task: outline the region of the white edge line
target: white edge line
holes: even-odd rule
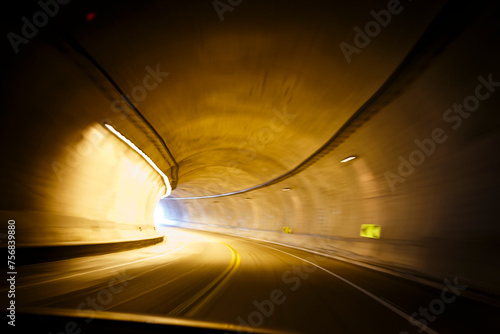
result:
[[[92,273],[104,270],[107,270],[123,266],[141,262],[167,255],[182,249],[188,244],[184,240],[184,244],[180,247],[168,252],[151,257],[143,259],[136,260],[131,262],[124,263],[108,267],[93,270],[79,273],[60,277],[49,280],[34,283],[22,286],[19,286],[18,289],[20,289],[52,282],[60,280],[74,277]]]
[[[166,187],[166,193],[160,197],[163,198],[170,196],[172,189],[168,178],[157,166],[151,159],[149,156],[148,156],[133,143],[110,125],[108,124],[104,124],[109,130],[144,158],[158,174],[162,177]]]
[[[373,299],[389,309],[400,316],[406,319],[406,320],[410,320],[411,317],[399,309],[368,291],[340,276],[314,263],[302,258],[281,250],[269,246],[263,245],[259,245],[283,253],[301,260],[310,264],[318,268],[340,280],[349,285]],[[412,320],[414,324],[421,328],[425,328],[424,331],[430,334],[438,334],[438,333],[422,323],[415,319]]]
[[[278,245],[306,252],[315,254],[332,259],[351,264],[357,266],[374,270],[380,272],[387,273],[391,275],[403,278],[403,279],[429,286],[438,289],[442,289],[442,286],[434,282],[412,275],[409,273],[405,273],[395,270],[387,269],[366,263],[353,259],[348,258],[348,257],[332,255],[333,254],[323,253],[312,249],[301,247],[296,245],[288,244],[252,237],[244,237],[240,235],[232,233],[214,232],[215,233],[226,234],[226,235],[249,239],[266,243]],[[206,230],[196,229],[202,231],[208,231]]]
[[[276,248],[260,244],[258,245],[275,250],[286,254],[311,264],[326,272],[342,281],[346,283],[380,303],[388,308],[397,314],[409,321],[411,317],[389,303],[342,277],[316,264],[304,259]],[[339,259],[335,257],[329,255],[299,247],[292,247],[288,245],[277,242],[270,241],[252,237],[246,237],[249,239],[262,242],[275,244],[289,248],[296,249],[315,254],[325,257],[331,258],[340,261],[344,261],[343,259]],[[430,334],[440,334],[427,326],[418,321],[419,320],[414,319],[414,324],[427,328],[424,331]],[[242,238],[242,236],[233,234],[228,234],[229,236],[233,236],[237,237]],[[349,261],[345,261],[347,262],[356,265],[356,263],[352,263]],[[201,231],[208,231],[199,229]]]

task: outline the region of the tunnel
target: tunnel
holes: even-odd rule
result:
[[[500,122],[499,5],[494,1],[324,1],[320,0],[100,1],[39,0],[6,2],[3,13],[2,130],[1,242],[8,266],[3,273],[4,312],[11,331],[35,322],[52,333],[108,332],[153,333],[171,327],[173,332],[306,333],[455,333],[494,332],[500,329],[500,216],[498,212]],[[87,310],[93,295],[100,304]]]

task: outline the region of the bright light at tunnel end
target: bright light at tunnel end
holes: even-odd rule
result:
[[[342,163],[343,163],[353,160],[357,158],[357,156],[350,156],[340,161]]]
[[[172,188],[171,190],[171,185],[168,178],[147,155],[141,150],[132,142],[115,129],[109,124],[104,124],[108,130],[114,134],[120,139],[133,149],[146,160],[155,171],[162,177],[166,187],[166,193],[160,197],[163,198],[167,197],[171,194]]]
[[[165,208],[162,205],[160,201],[156,206],[154,210],[154,213],[153,218],[154,224],[157,229],[163,226],[178,226],[178,222],[177,221],[166,218],[165,212]]]

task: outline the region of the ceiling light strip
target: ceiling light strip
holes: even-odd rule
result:
[[[168,197],[171,193],[172,189],[168,178],[149,157],[132,142],[115,129],[109,124],[104,124],[109,130],[129,146],[133,149],[146,160],[157,173],[162,177],[166,187],[166,193],[160,197],[163,198]]]
[[[350,156],[340,161],[342,163],[344,163],[352,160],[358,158],[355,156]]]

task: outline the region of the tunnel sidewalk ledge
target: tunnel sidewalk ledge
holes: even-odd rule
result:
[[[166,239],[164,235],[138,240],[120,240],[103,243],[93,243],[67,242],[58,244],[44,245],[39,245],[31,246],[18,244],[16,248],[16,253],[17,265],[26,265],[63,260],[80,257],[100,255],[125,251],[151,246],[162,242]],[[6,251],[6,247],[4,246],[1,248]]]
[[[381,272],[395,276],[440,290],[444,287],[443,278],[432,276],[405,268],[392,266],[353,258],[344,255],[321,252],[317,250],[291,244],[282,243],[253,237],[247,237],[234,233],[228,233],[208,231],[208,232],[251,239],[252,240],[283,246],[315,254],[355,265],[376,271]],[[500,307],[500,295],[492,291],[489,291],[473,284],[473,282],[465,281],[463,283],[467,285],[467,289],[461,292],[461,296],[470,299],[496,307]],[[176,226],[176,227],[203,231],[207,232],[206,229],[190,227],[191,228]]]

